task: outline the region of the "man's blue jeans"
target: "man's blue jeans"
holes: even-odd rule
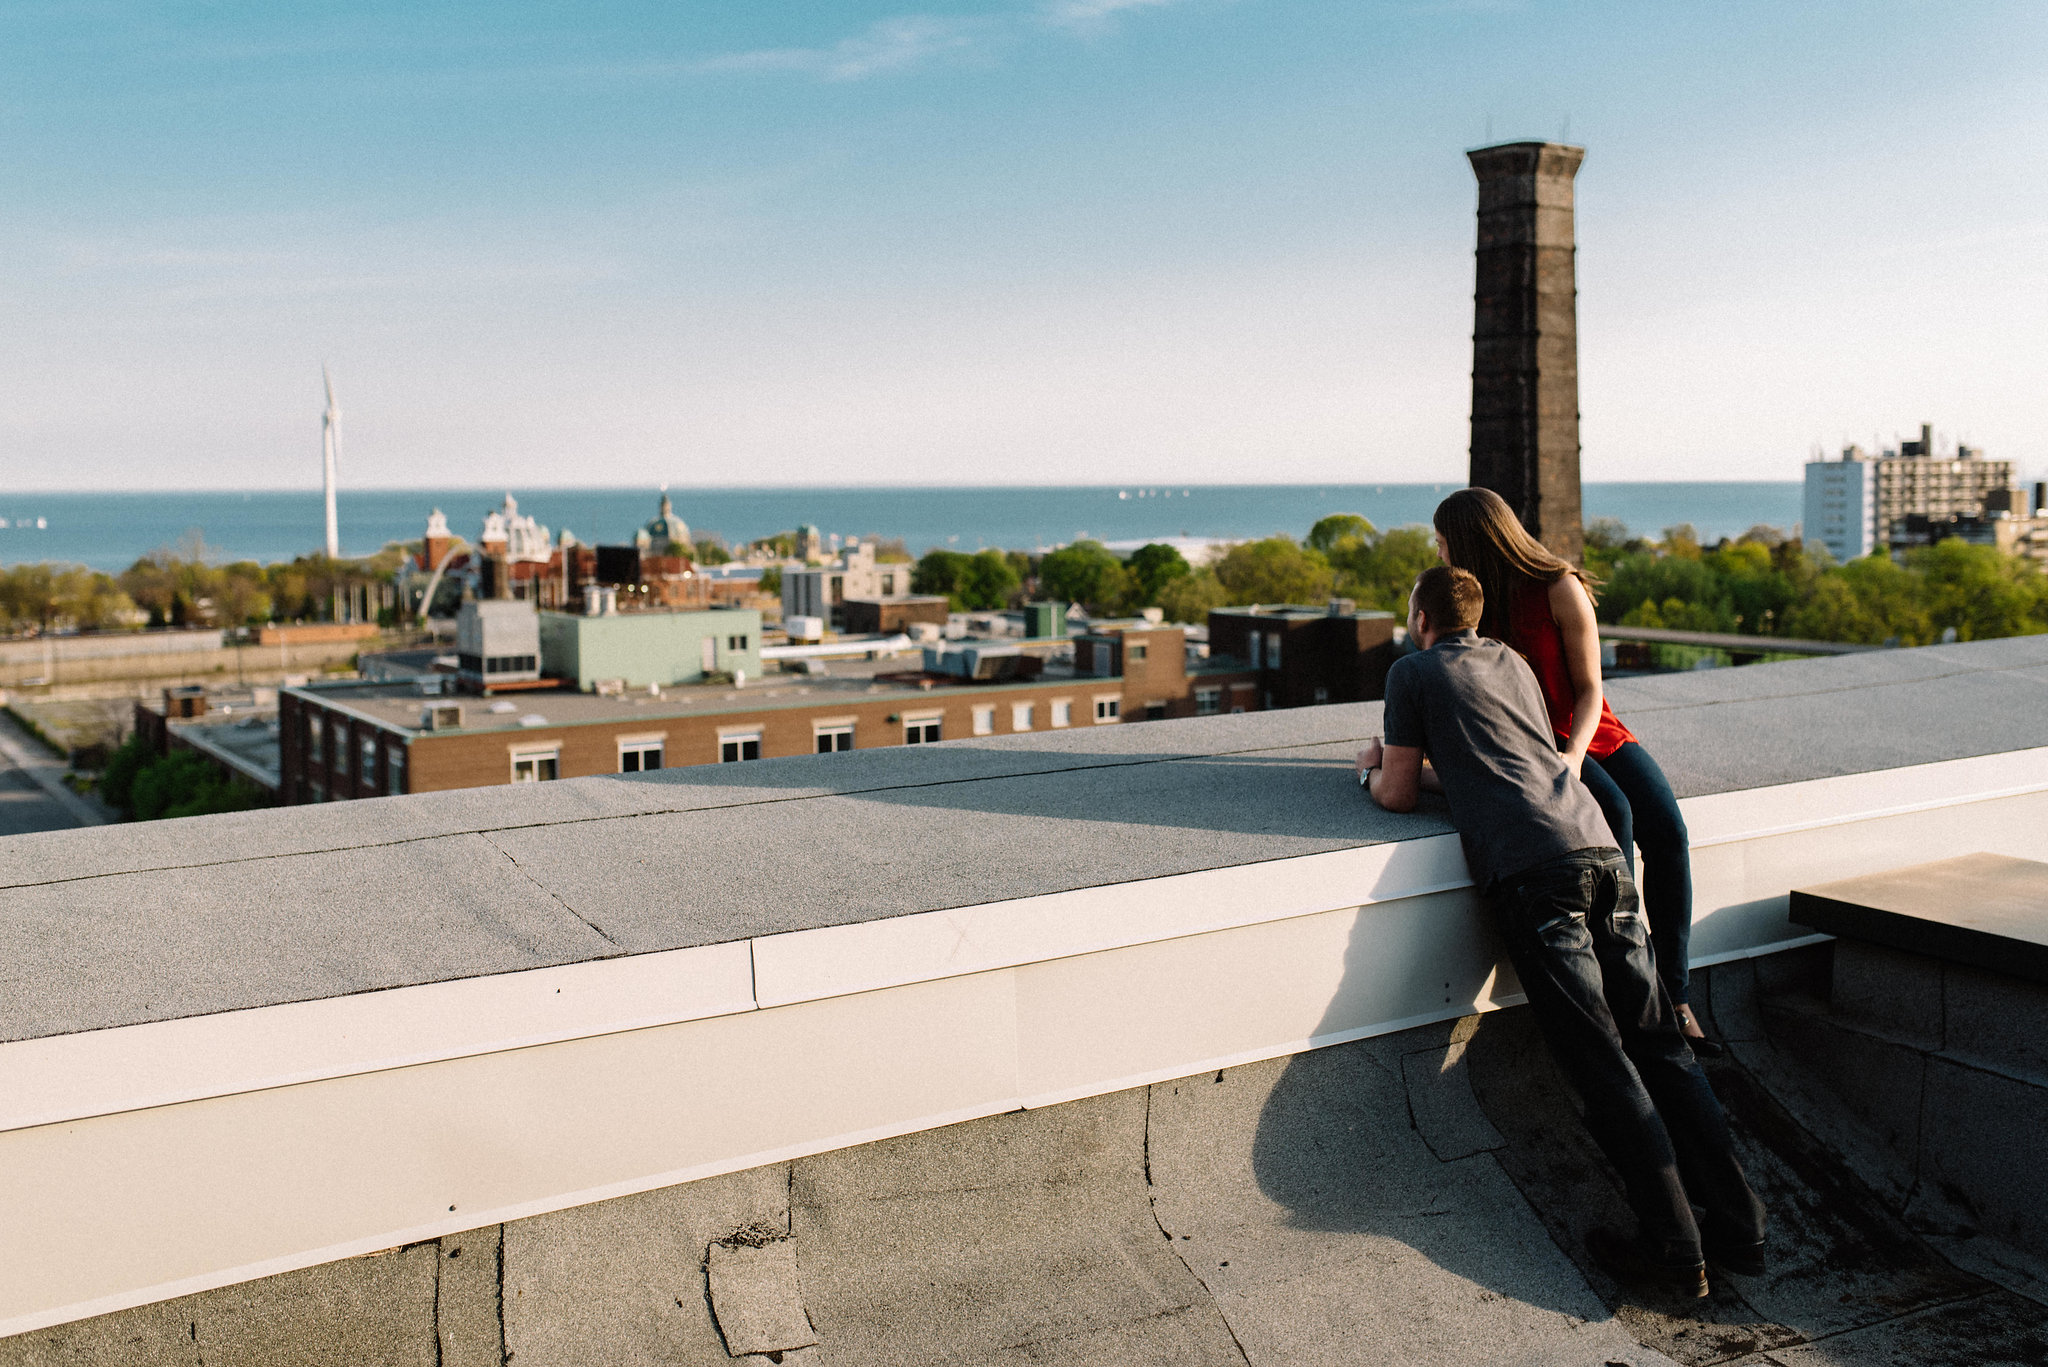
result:
[[[1726,1117],[1681,1032],[1668,996],[1657,977],[1634,883],[1616,849],[1576,850],[1496,881],[1487,897],[1552,1056],[1583,1099],[1588,1130],[1621,1176],[1646,1254],[1672,1264],[1696,1264],[1703,1254],[1691,1204],[1702,1206],[1718,1239],[1747,1244],[1763,1238],[1764,1212],[1734,1153]]]

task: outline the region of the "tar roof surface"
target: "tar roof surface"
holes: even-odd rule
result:
[[[22,1038],[845,923],[1434,835],[1449,830],[1440,808],[1406,816],[1383,813],[1359,796],[1349,770],[1355,745],[1380,729],[1379,704],[1356,704],[1006,737],[253,812],[130,826],[29,834],[1,839],[0,1039]],[[1616,681],[1615,707],[1686,797],[2048,745],[2048,636]]]

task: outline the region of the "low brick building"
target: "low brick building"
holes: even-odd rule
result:
[[[1257,706],[1252,677],[1232,662],[1189,668],[1180,628],[1127,631],[1094,639],[1111,642],[1106,657],[1090,644],[1087,667],[1050,658],[1035,678],[981,682],[924,668],[921,658],[831,662],[826,675],[774,675],[741,687],[718,683],[605,695],[566,689],[497,699],[428,694],[418,682],[351,683],[288,689],[280,696],[281,801],[302,803],[604,774],[1084,727],[1160,717],[1249,710]],[[984,654],[1017,648],[983,643]]]
[[[1394,631],[1401,625],[1390,612],[1357,610],[1349,600],[1334,599],[1324,608],[1290,605],[1262,605],[1212,610],[1208,621],[1211,659],[1233,658],[1256,676],[1260,705],[1267,709],[1383,699],[1386,675],[1398,652]]]

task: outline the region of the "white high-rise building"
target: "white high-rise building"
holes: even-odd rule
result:
[[[1879,542],[1877,498],[1877,463],[1858,447],[1850,445],[1839,460],[1808,462],[1805,467],[1804,503],[1802,531],[1805,541],[1822,543],[1838,563],[1869,555]]]

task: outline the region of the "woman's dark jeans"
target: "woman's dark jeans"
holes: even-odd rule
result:
[[[1563,855],[1497,881],[1486,898],[1553,1057],[1584,1101],[1586,1127],[1621,1176],[1645,1252],[1670,1265],[1690,1265],[1702,1259],[1701,1238],[1690,1204],[1703,1206],[1718,1237],[1751,1244],[1763,1236],[1764,1212],[1736,1158],[1726,1118],[1679,1027],[1675,1013],[1656,976],[1635,888],[1617,852],[1600,848]]]
[[[1648,917],[1658,972],[1673,1003],[1684,1004],[1689,1000],[1688,946],[1692,920],[1692,888],[1688,833],[1673,792],[1659,765],[1640,744],[1631,740],[1603,759],[1586,758],[1581,778],[1598,803],[1631,871],[1635,873],[1634,850],[1639,845],[1643,858],[1639,881],[1644,909]]]

